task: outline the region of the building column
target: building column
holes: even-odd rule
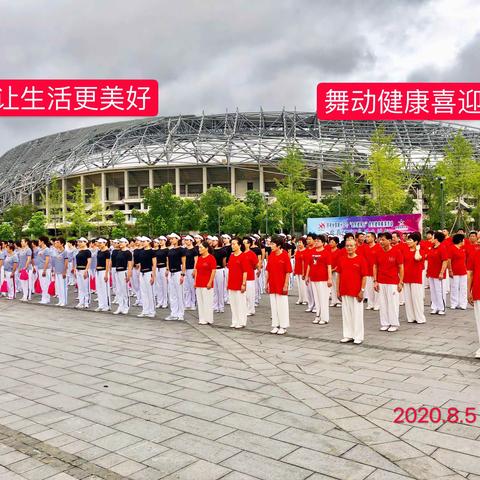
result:
[[[175,194],[178,196],[180,196],[180,170],[177,166],[175,169]]]
[[[35,194],[34,190],[31,194],[31,204],[34,205],[35,205]]]
[[[260,193],[264,193],[265,192],[264,175],[264,168],[263,166],[259,166],[259,191]]]
[[[84,175],[80,175],[80,180],[81,192],[83,201],[85,201],[86,203],[85,194],[85,180]]]
[[[49,199],[50,193],[50,186],[48,183],[45,188],[45,208],[47,220],[48,223],[50,223],[50,197]]]
[[[317,168],[316,188],[316,201],[320,203],[322,196],[322,190],[323,170],[323,166]]]
[[[102,170],[101,175],[101,192],[102,212],[102,221],[105,221],[106,199],[107,195],[106,194],[106,174]]]
[[[149,171],[149,188],[152,189],[154,188],[154,173],[152,168],[150,168]]]
[[[128,171],[124,171],[124,200],[128,199],[129,197],[129,182]]]
[[[203,193],[206,193],[208,189],[208,186],[207,167],[202,167],[202,176],[203,190],[202,188]]]
[[[230,167],[230,176],[231,190],[231,194],[235,196],[236,188],[236,182],[235,171],[235,167],[231,166],[233,167]]]
[[[62,191],[62,223],[64,224],[66,223],[67,205],[67,196],[66,179],[62,177],[61,181]]]

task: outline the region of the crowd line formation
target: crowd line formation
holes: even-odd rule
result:
[[[284,335],[290,325],[288,294],[296,282],[298,297],[296,305],[306,305],[306,312],[312,312],[313,324],[326,325],[330,322],[330,308],[342,307],[343,334],[342,343],[362,344],[364,337],[364,309],[379,311],[380,331],[395,332],[399,327],[399,306],[404,305],[408,323],[426,323],[424,308],[425,289],[430,288],[431,315],[446,315],[448,293],[450,309],[465,309],[472,303],[480,342],[480,233],[459,231],[451,236],[445,231],[427,231],[425,238],[418,232],[406,234],[398,232],[346,234],[340,243],[339,237],[311,233],[296,239],[282,234],[262,238],[256,234],[244,237],[189,235],[182,237],[175,233],[153,239],[146,237],[88,240],[83,237],[71,243],[61,238],[1,242],[0,259],[0,294],[12,300],[21,294],[21,301],[30,301],[33,293],[40,296],[39,303],[49,304],[55,296],[58,306],[66,306],[70,286],[74,286],[78,302],[76,309],[92,308],[92,294],[96,294],[97,311],[111,311],[115,314],[128,314],[132,303],[142,308],[139,317],[155,317],[158,309],[171,309],[165,320],[183,320],[185,310],[198,310],[199,325],[213,324],[215,312],[224,312],[226,304],[231,308],[231,328],[245,328],[249,316],[254,315],[262,294],[269,294],[272,320],[272,334]],[[480,348],[475,355],[480,359]]]

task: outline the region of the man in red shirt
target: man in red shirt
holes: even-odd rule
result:
[[[379,294],[381,331],[385,331],[394,332],[398,330],[399,325],[399,294],[403,288],[403,281],[404,271],[403,260],[400,249],[391,247],[392,235],[390,232],[385,232],[379,235],[379,242],[381,247],[376,256],[376,260],[373,268],[374,284],[374,288]]]
[[[373,231],[366,234],[366,242],[362,249],[357,249],[357,254],[365,258],[367,265],[367,274],[365,290],[365,296],[367,299],[367,310],[372,310],[379,311],[379,298],[378,293],[374,290],[373,268],[376,253],[381,249],[380,245],[376,243],[376,235]]]
[[[270,241],[271,249],[271,253],[268,258],[266,269],[266,290],[270,297],[271,310],[272,316],[272,329],[270,333],[282,335],[286,333],[286,330],[289,326],[289,314],[288,295],[289,279],[292,272],[292,267],[289,254],[282,249],[284,241],[282,237],[274,235]]]
[[[349,238],[345,243],[345,248],[348,254],[339,258],[337,266],[337,283],[334,287],[338,292],[338,296],[342,301],[342,311],[343,333],[342,343],[353,341],[356,344],[361,344],[364,339],[364,322],[363,299],[367,275],[367,263],[365,258],[356,254],[357,245],[354,239]]]
[[[313,312],[315,309],[315,302],[312,285],[306,282],[306,271],[310,260],[310,256],[315,246],[315,241],[318,236],[314,233],[308,233],[306,238],[306,242],[307,246],[304,256],[304,265],[305,271],[303,280],[305,281],[308,305],[307,306],[306,312]]]
[[[442,232],[434,232],[433,247],[427,252],[427,277],[429,281],[431,298],[431,314],[445,315],[446,301],[446,289],[445,284],[446,272],[448,265],[448,261],[449,257],[446,246],[443,244],[445,237]]]
[[[232,319],[231,328],[245,328],[247,321],[247,307],[246,296],[247,270],[247,263],[241,251],[241,238],[235,237],[231,242],[232,253],[228,261],[228,267],[229,271],[227,287],[229,296],[232,315]]]
[[[464,234],[458,233],[452,236],[452,244],[449,249],[450,253],[448,263],[449,274],[451,279],[450,298],[451,309],[458,309],[466,310],[468,301],[467,296],[467,280],[466,257],[466,252],[464,248]]]
[[[469,302],[474,306],[474,314],[480,343],[480,250],[476,250],[474,254],[469,257],[467,266],[468,274],[468,285],[467,283],[468,298]],[[475,358],[480,358],[480,348],[476,351]]]
[[[255,304],[256,274],[260,272],[260,262],[256,253],[251,250],[251,247],[253,243],[252,238],[246,236],[243,240],[244,251],[243,254],[246,262],[247,274],[246,292],[247,304],[247,316],[251,316],[255,314]]]

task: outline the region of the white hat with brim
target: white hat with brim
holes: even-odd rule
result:
[[[194,240],[192,236],[188,235],[184,237],[184,240],[189,240],[193,241]]]
[[[106,244],[107,242],[107,240],[102,238],[100,238],[95,241],[98,243],[102,243]]]
[[[123,243],[127,244],[130,242],[127,239],[122,237],[122,239],[121,237],[118,241],[118,243]]]
[[[77,241],[84,242],[88,242],[88,240],[84,237],[79,237],[81,238],[77,239]]]
[[[175,238],[180,239],[180,236],[179,235],[175,233],[172,233],[167,236],[170,238]]]
[[[168,239],[166,237],[162,235],[163,236],[159,236],[158,239],[158,240],[162,240],[166,241]]]
[[[225,238],[229,240],[231,240],[231,238],[228,234],[224,234],[220,237]]]

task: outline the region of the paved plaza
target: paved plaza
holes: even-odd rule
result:
[[[472,358],[479,344],[472,310],[449,312],[445,317],[427,316],[427,325],[401,323],[400,331],[391,334],[378,331],[378,312],[367,312],[364,345],[340,344],[341,332],[340,309],[333,309],[329,326],[314,325],[302,306],[291,305],[291,326],[287,336],[269,335],[269,298],[265,297],[246,330],[231,330],[228,314],[216,315],[216,326],[199,326],[195,312],[186,312],[186,323],[136,318],[136,308],[128,317],[0,300],[0,480],[134,479],[236,480],[259,479],[317,480],[334,478],[355,480],[462,479],[480,480],[480,415],[475,423],[394,423],[396,407],[439,407],[443,413],[453,406],[463,412],[469,407],[480,407],[480,361]]]

